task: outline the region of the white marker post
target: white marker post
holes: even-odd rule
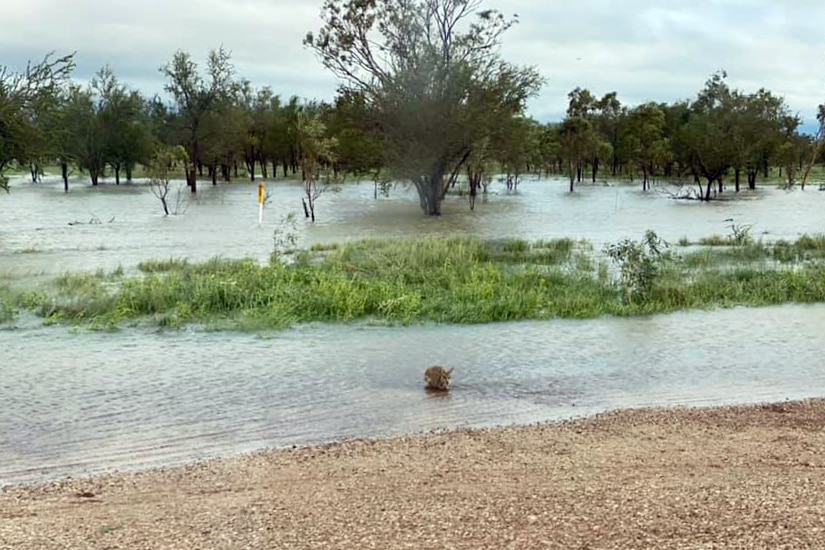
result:
[[[263,218],[263,214],[265,199],[265,185],[264,181],[260,181],[258,185],[258,193],[259,215],[259,226],[263,225],[262,224]]]

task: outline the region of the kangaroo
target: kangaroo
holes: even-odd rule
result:
[[[439,366],[433,366],[425,370],[424,380],[425,388],[435,390],[444,391],[448,391],[450,387],[453,368],[448,370]]]

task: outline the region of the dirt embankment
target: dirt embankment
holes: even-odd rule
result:
[[[824,548],[825,539],[825,400],[764,406],[699,409],[621,411],[589,419],[550,425],[452,433],[263,453],[178,468],[99,477],[34,487],[8,488],[0,496],[0,549],[189,549],[409,548],[413,549],[652,548]]]

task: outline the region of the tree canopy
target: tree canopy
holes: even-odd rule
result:
[[[44,126],[56,108],[61,87],[66,83],[74,67],[74,54],[55,58],[53,53],[45,56],[43,60],[37,63],[29,63],[23,73],[12,72],[7,66],[0,66],[0,187],[8,192],[8,182],[4,174],[5,169],[14,161],[24,161],[44,152],[46,137],[44,133]]]
[[[527,99],[538,92],[543,80],[534,69],[515,66],[504,61],[498,52],[502,35],[515,21],[494,10],[481,10],[481,0],[327,0],[322,11],[324,25],[318,34],[308,33],[304,43],[317,53],[322,63],[340,79],[342,92],[362,96],[368,108],[364,114],[373,118],[383,143],[383,162],[393,178],[411,181],[418,191],[421,208],[429,215],[438,215],[447,189],[476,149],[497,136],[497,129],[523,114]]]

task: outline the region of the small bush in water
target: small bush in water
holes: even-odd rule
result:
[[[663,262],[670,258],[666,251],[668,245],[655,232],[648,230],[641,241],[626,239],[606,247],[605,252],[620,268],[621,284],[625,291],[625,296],[627,303],[633,303],[634,298],[643,300],[648,297],[661,270]]]

